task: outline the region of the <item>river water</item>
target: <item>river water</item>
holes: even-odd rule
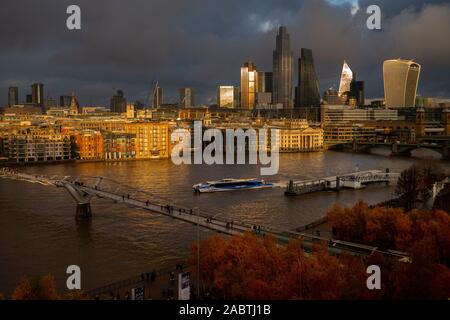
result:
[[[0,291],[8,296],[23,275],[40,275],[50,273],[55,276],[59,288],[64,289],[67,266],[75,264],[81,267],[83,289],[89,289],[155,269],[171,267],[190,254],[190,247],[197,237],[196,228],[183,222],[132,208],[103,199],[92,199],[93,219],[89,222],[76,222],[75,217],[75,203],[65,189],[0,179]],[[327,209],[336,202],[346,205],[350,205],[361,199],[369,203],[377,203],[391,198],[394,188],[381,185],[373,185],[361,190],[344,190],[339,193],[325,192],[292,198],[284,196],[284,188],[196,195],[192,191],[192,185],[199,182],[233,177],[238,178],[259,177],[259,166],[245,165],[219,166],[195,165],[176,166],[169,160],[152,160],[148,161],[106,163],[75,163],[27,167],[20,169],[26,172],[46,175],[105,176],[148,191],[159,196],[187,206],[198,206],[200,210],[220,214],[231,219],[284,229],[293,229],[313,221],[325,215]],[[432,161],[409,158],[392,158],[374,155],[329,152],[280,155],[279,175],[264,178],[268,181],[281,183],[292,179],[296,180],[328,176],[361,170],[390,168],[391,172],[398,172],[414,163],[422,163]],[[201,238],[213,235],[212,231],[201,230]],[[435,161],[439,165],[450,167],[447,163]]]

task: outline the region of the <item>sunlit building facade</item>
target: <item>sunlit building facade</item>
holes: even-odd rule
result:
[[[136,122],[125,124],[125,133],[135,134],[135,153],[136,159],[169,158],[169,142],[170,138],[169,131],[169,124],[162,122]]]
[[[73,134],[73,139],[75,147],[74,153],[76,157],[81,160],[101,160],[104,158],[103,149],[103,138],[102,134],[98,131],[86,130],[81,132],[77,132]]]
[[[115,160],[113,161],[122,160],[131,160],[136,159],[136,151],[135,146],[136,136],[133,134],[121,132],[108,132],[103,134],[103,140],[104,154],[105,160]]]
[[[217,98],[217,105],[221,108],[229,108],[231,109],[236,107],[235,104],[235,98],[234,93],[235,95],[235,90],[234,86],[220,86],[218,87]]]
[[[341,75],[339,90],[339,96],[341,96],[347,92],[351,91],[350,90],[351,83],[353,79],[353,73],[346,61],[344,61],[344,62]]]
[[[255,65],[251,62],[246,62],[242,68],[241,66],[241,109],[253,110],[255,106],[255,100],[257,91],[258,79],[258,73]]]
[[[419,64],[411,60],[396,59],[394,60],[389,60],[385,61],[383,66],[384,84],[385,99],[387,108],[391,108],[414,107],[416,99],[417,91],[421,68]]]
[[[69,135],[61,133],[59,129],[51,127],[30,127],[27,126],[18,128],[11,128],[6,132],[2,133],[2,151],[10,162],[23,163],[38,162],[71,160],[71,140]]]

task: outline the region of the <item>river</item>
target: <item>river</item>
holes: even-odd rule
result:
[[[65,189],[0,179],[0,291],[8,296],[23,275],[33,275],[53,274],[60,289],[64,289],[67,266],[75,264],[82,268],[82,288],[89,289],[155,269],[171,267],[190,254],[190,248],[197,236],[195,227],[182,222],[101,199],[94,199],[92,203],[93,217],[91,221],[79,222],[75,221],[75,203]],[[361,190],[344,190],[340,192],[324,192],[291,198],[285,197],[283,188],[195,195],[192,191],[192,185],[202,181],[229,178],[258,177],[260,168],[255,165],[210,166],[204,165],[176,166],[169,160],[160,160],[106,163],[73,163],[33,166],[20,168],[26,172],[47,175],[69,175],[106,176],[187,206],[197,206],[203,211],[213,211],[231,219],[289,230],[313,221],[325,215],[327,209],[336,202],[349,206],[361,199],[369,203],[377,203],[391,198],[394,188],[381,185],[374,185]],[[395,158],[327,151],[318,153],[284,154],[280,155],[280,169],[278,175],[264,178],[271,182],[281,182],[327,176],[362,170],[390,168],[391,172],[399,172],[414,163],[423,163],[431,161],[409,158]],[[201,238],[212,236],[213,231],[201,230]],[[434,161],[438,164],[449,167],[448,162]]]

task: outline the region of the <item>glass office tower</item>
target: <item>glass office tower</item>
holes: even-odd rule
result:
[[[293,106],[292,86],[293,76],[293,55],[290,46],[290,36],[287,32],[286,27],[280,26],[276,41],[276,47],[273,53],[273,101],[275,104],[282,103],[284,108],[292,108]]]

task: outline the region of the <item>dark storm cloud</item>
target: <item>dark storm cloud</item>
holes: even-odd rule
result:
[[[65,28],[66,8],[75,1],[59,1],[3,0],[0,5],[0,105],[6,103],[6,92],[9,85],[20,85],[22,100],[31,82],[40,81],[46,84],[46,93],[55,96],[75,90],[84,104],[93,103],[107,104],[113,88],[122,88],[130,100],[138,99],[145,100],[149,91],[156,81],[160,82],[170,100],[176,101],[177,89],[182,86],[193,86],[198,93],[200,102],[213,102],[217,84],[239,84],[239,66],[249,58],[261,69],[270,70],[276,29],[279,24],[288,25],[296,58],[301,46],[313,49],[322,89],[337,83],[342,61],[347,59],[360,78],[367,81],[369,96],[382,96],[381,68],[383,59],[397,57],[414,58],[425,67],[420,88],[424,94],[450,96],[449,80],[450,62],[449,26],[450,6],[442,1],[427,1],[432,5],[424,5],[422,1],[360,1],[361,10],[355,15],[350,15],[350,4],[332,5],[322,0],[289,1],[263,0],[238,1],[192,0],[76,1],[82,10],[82,31],[69,31]],[[383,11],[383,32],[370,32],[365,27],[367,3],[379,3]]]
[[[448,0],[394,0],[359,0],[359,4],[362,8],[366,8],[371,5],[378,5],[382,10],[384,17],[389,18],[399,14],[406,10],[410,11],[419,12],[427,5],[440,5],[448,3]]]

